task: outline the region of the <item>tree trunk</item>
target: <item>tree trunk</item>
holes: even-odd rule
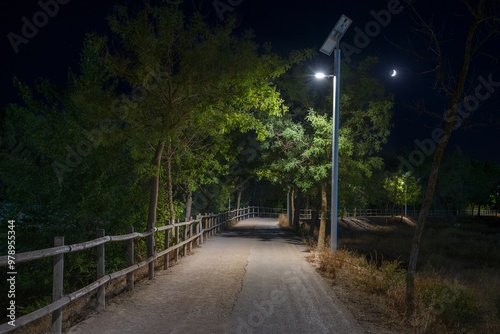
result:
[[[291,213],[290,217],[291,219],[290,223],[289,221],[290,226],[294,226],[294,214],[295,210],[294,201],[294,189],[292,186],[290,202],[291,209],[290,207]]]
[[[488,39],[482,40],[478,43],[474,43],[475,36],[479,25],[486,20],[485,0],[480,0],[475,11],[469,5],[469,10],[473,12],[473,21],[469,27],[467,36],[465,42],[465,49],[464,56],[461,67],[457,75],[445,75],[444,72],[445,61],[441,52],[441,46],[430,24],[425,23],[425,27],[429,33],[432,46],[430,49],[437,53],[437,79],[450,96],[449,110],[448,114],[445,118],[446,123],[444,133],[436,147],[430,172],[427,189],[415,230],[411,250],[406,282],[406,314],[407,320],[412,321],[414,317],[414,309],[415,311],[414,298],[415,278],[420,242],[424,226],[432,201],[438,176],[438,172],[444,150],[450,138],[451,133],[456,122],[456,116],[458,104],[462,101],[465,86],[468,76],[472,57],[482,43]],[[455,78],[454,87],[449,87],[448,77]],[[411,2],[407,2],[411,7]]]
[[[297,193],[296,199],[296,203],[294,207],[295,210],[293,219],[294,223],[293,227],[296,229],[298,229],[300,221],[300,212],[301,198],[301,194],[300,189]]]
[[[240,206],[241,198],[243,190],[242,188],[241,190],[239,190],[237,191],[238,195],[237,204],[237,208],[239,211]]]
[[[172,141],[173,140],[169,139],[169,143],[167,151],[167,162],[168,192],[169,202],[170,220],[173,222],[175,219],[175,210],[173,200],[173,194],[172,169],[171,165],[172,159]]]
[[[187,197],[186,210],[185,217],[185,221],[188,221],[191,215],[192,203],[192,193],[190,190]]]
[[[412,243],[406,281],[406,316],[408,321],[412,321],[415,308],[414,300],[415,290],[415,282],[416,268],[418,260],[419,247],[423,230],[433,198],[438,175],[439,166],[446,146],[449,140],[454,123],[453,121],[446,123],[445,133],[437,145],[433,160],[431,167],[426,194],[424,199],[416,226]],[[454,104],[450,112],[450,116],[454,120],[456,109]]]
[[[318,242],[318,249],[320,250],[324,247],[325,243],[326,226],[327,206],[327,183],[328,182],[324,181],[321,190],[321,218],[319,231]]]
[[[155,227],[157,207],[158,200],[159,182],[160,171],[161,161],[162,154],[165,142],[164,141],[160,141],[157,146],[154,157],[152,160],[152,164],[155,170],[154,174],[151,178],[150,199],[149,204],[147,226],[147,231],[151,230]],[[147,257],[153,256],[155,251],[154,240],[154,234],[152,234],[147,237],[146,241],[147,245]],[[149,262],[149,271],[150,275],[149,279],[154,279],[154,262]]]
[[[310,225],[309,236],[311,236],[311,238],[314,234],[314,230],[315,228],[318,215],[318,211],[316,206],[314,205],[313,204],[312,208]]]
[[[478,212],[477,216],[479,217],[480,216],[481,204],[478,204]]]

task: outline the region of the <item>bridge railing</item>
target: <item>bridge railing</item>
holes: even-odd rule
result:
[[[149,278],[154,278],[154,264],[148,265],[162,256],[164,260],[164,269],[168,268],[171,254],[177,261],[181,247],[184,255],[193,248],[193,242],[198,245],[211,236],[225,228],[227,224],[234,219],[238,221],[249,218],[274,214],[274,210],[266,208],[246,207],[216,214],[199,215],[194,219],[184,222],[175,221],[171,224],[168,220],[164,225],[142,233],[135,232],[133,227],[128,227],[126,235],[106,236],[103,229],[98,230],[96,239],[81,243],[69,245],[64,245],[64,237],[58,235],[54,239],[54,247],[50,248],[11,255],[0,256],[0,266],[6,266],[14,260],[16,264],[49,257],[53,257],[53,297],[52,303],[18,318],[14,315],[14,322],[8,322],[0,325],[0,333],[6,333],[25,325],[35,320],[52,313],[52,333],[62,333],[62,307],[83,296],[97,290],[97,311],[105,311],[105,284],[111,280],[126,276],[127,290],[133,290],[135,279],[134,274],[137,270],[149,265]],[[97,280],[78,290],[68,294],[63,294],[64,268],[64,254],[76,252],[97,247]],[[123,242],[127,241],[127,268],[105,275],[105,244],[111,242]],[[165,248],[140,262],[135,264],[134,239],[147,237],[160,232],[164,232]],[[155,243],[153,238],[147,238],[150,242]],[[154,243],[149,247],[154,250]]]

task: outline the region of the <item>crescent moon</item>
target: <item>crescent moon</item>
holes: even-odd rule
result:
[[[397,72],[394,68],[393,71],[394,72],[390,75],[393,77],[396,76]]]

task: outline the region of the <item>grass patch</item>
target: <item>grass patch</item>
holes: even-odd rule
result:
[[[500,233],[500,220],[467,217],[463,222],[458,219],[460,225],[434,218],[428,225],[423,234],[416,283],[416,314],[411,330],[416,333],[500,333],[500,254],[497,250]],[[339,241],[340,248],[334,256],[327,247],[316,253],[313,239],[305,239],[310,249],[309,260],[317,263],[319,270],[329,277],[334,279],[341,273],[347,274],[357,286],[370,294],[384,296],[391,306],[400,313],[400,320],[404,321],[406,278],[406,269],[414,227],[404,224],[381,224],[377,223],[368,231],[341,231]]]
[[[278,218],[279,219],[278,224],[280,227],[284,228],[288,228],[292,227],[290,225],[286,214],[280,214]]]

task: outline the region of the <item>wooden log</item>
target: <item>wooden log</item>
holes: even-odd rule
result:
[[[179,231],[180,233],[178,224],[177,226],[176,224],[175,231],[175,245],[178,245],[180,240]],[[174,257],[175,255],[175,260],[176,264],[178,262],[179,254],[179,248],[176,248],[175,250]],[[176,223],[178,223],[178,219],[176,219]]]
[[[164,242],[165,246],[164,248],[165,250],[169,248],[170,246],[170,229],[169,229],[165,231],[165,238]],[[169,265],[169,253],[167,252],[164,256],[164,270],[168,269]],[[169,220],[167,220],[165,224],[167,226],[170,224]]]
[[[187,240],[188,236],[187,238],[187,229],[188,231],[187,227],[189,226],[184,226],[183,231],[183,235],[182,239],[183,241]],[[186,256],[186,249],[187,245],[186,245],[182,247],[182,252],[183,256]]]
[[[148,237],[146,238],[147,250],[147,254],[148,258],[156,256],[154,231],[152,234],[148,234]],[[154,262],[150,262],[148,268],[149,280],[153,280],[155,276],[155,266]],[[153,231],[157,230],[154,227]],[[150,232],[152,231],[147,231]]]
[[[102,245],[97,246],[97,279],[104,277],[105,271],[105,251],[104,244],[100,244]],[[97,311],[102,313],[105,309],[105,286],[103,285],[98,288],[97,293]],[[104,229],[97,229],[97,237],[104,237],[105,233]]]
[[[59,254],[54,256],[53,261],[53,286],[52,301],[53,303],[57,301],[62,298],[63,294],[64,270],[64,254]],[[62,307],[57,309],[52,312],[52,319],[51,334],[60,334],[62,331]],[[64,245],[64,236],[56,236],[54,239],[54,246],[56,247]]]
[[[215,222],[215,216],[214,218],[213,213],[210,213],[211,218],[210,219],[210,232],[212,237],[215,233],[215,228],[214,230]]]
[[[127,241],[127,267],[133,266],[135,263],[134,256],[135,258],[134,249],[134,239],[130,239],[128,240]],[[134,280],[135,282],[134,272],[132,272],[127,274],[127,279],[126,277],[128,291],[130,291],[134,290]],[[134,233],[134,227],[130,226],[126,228],[128,234]]]
[[[195,224],[193,221],[192,224],[189,225],[189,237],[192,238],[193,234],[193,224]],[[189,244],[189,253],[193,252],[192,251],[193,246],[193,242],[191,241]],[[192,219],[190,216],[190,220]]]
[[[197,217],[198,222],[197,225],[197,234],[200,234],[200,236],[197,240],[197,244],[198,246],[203,242],[202,227],[202,218],[201,214],[198,214]]]

